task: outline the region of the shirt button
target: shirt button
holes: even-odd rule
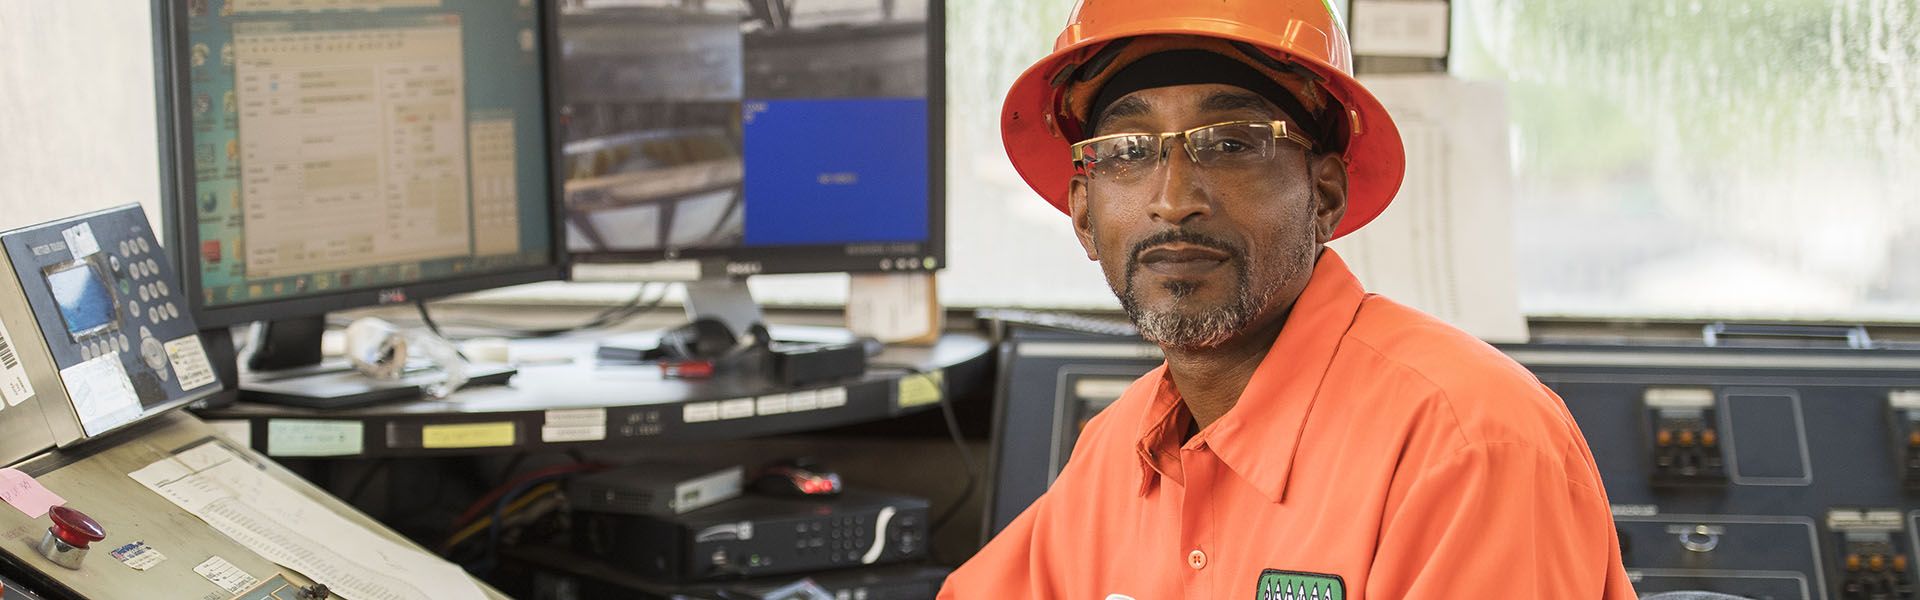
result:
[[[1206,566],[1207,558],[1204,552],[1197,549],[1190,552],[1188,559],[1189,566],[1196,570],[1202,569]]]

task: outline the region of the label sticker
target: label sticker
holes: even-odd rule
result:
[[[114,426],[132,421],[140,415],[141,407],[137,395],[117,354],[106,354],[61,370],[61,374],[76,413],[87,435],[96,435]]]
[[[720,408],[720,419],[736,419],[753,417],[755,413],[755,402],[753,398],[722,401]]]
[[[819,390],[804,390],[789,394],[788,408],[789,412],[802,412],[815,410],[819,408],[822,395]]]
[[[89,223],[82,223],[62,231],[62,235],[71,254],[75,260],[91,255],[100,251],[98,243],[92,231]]]
[[[267,453],[272,456],[303,457],[345,456],[358,454],[362,451],[363,425],[360,421],[312,420],[300,419],[269,419],[268,426]]]
[[[7,406],[16,406],[33,397],[34,392],[25,370],[11,341],[10,334],[3,323],[0,323],[0,408]]]
[[[545,412],[545,421],[542,428],[542,442],[553,442],[598,441],[606,438],[606,408],[593,408],[591,409],[563,409],[549,410]]]
[[[201,575],[230,593],[236,595],[243,593],[259,581],[219,556],[214,556],[194,568],[195,572]]]
[[[715,402],[700,402],[696,403],[690,403],[683,406],[683,423],[697,423],[717,420],[719,416],[719,404]]]
[[[766,396],[756,398],[756,413],[763,416],[770,415],[783,414],[791,411],[789,405],[791,396],[787,394],[777,394]]]
[[[217,381],[209,359],[197,334],[190,334],[165,343],[164,347],[174,373],[178,378],[182,390],[190,391]]]
[[[848,394],[847,389],[843,387],[823,389],[819,391],[818,408],[823,409],[836,408],[847,404]]]
[[[0,499],[34,519],[44,516],[52,506],[63,505],[66,501],[46,488],[31,476],[21,471],[11,468],[0,468]]]
[[[516,429],[513,421],[503,422],[475,423],[444,425],[428,425],[422,427],[422,447],[430,449],[459,448],[474,448],[510,446],[516,442]]]
[[[141,571],[145,571],[165,560],[165,556],[142,541],[137,541],[122,546],[111,551],[113,557],[129,567]]]
[[[933,371],[925,374],[917,374],[902,378],[897,382],[896,401],[898,407],[904,408],[936,403],[941,400],[944,381],[943,371]]]

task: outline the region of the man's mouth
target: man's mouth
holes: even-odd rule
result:
[[[1190,278],[1203,276],[1226,263],[1232,257],[1226,252],[1205,246],[1181,242],[1154,245],[1140,253],[1137,263],[1146,269],[1163,276],[1181,278]]]

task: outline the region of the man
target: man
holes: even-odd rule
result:
[[[1322,0],[1083,0],[1054,51],[1015,82],[1003,115],[1003,132],[1012,162],[1039,194],[1069,214],[1080,241],[1143,334],[1163,349],[1167,363],[1138,381],[1087,427],[1053,488],[948,580],[942,598],[1573,599],[1634,599],[1623,567],[1607,500],[1588,448],[1561,401],[1520,366],[1455,327],[1365,291],[1326,243],[1365,224],[1385,208],[1400,183],[1405,161],[1397,131],[1383,107],[1351,77],[1346,34]]]

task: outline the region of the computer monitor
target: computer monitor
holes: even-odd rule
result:
[[[562,13],[567,245],[578,263],[621,263],[690,258],[718,264],[723,276],[809,272],[931,271],[945,264],[944,213],[944,0],[749,0],[742,2],[583,3]]]
[[[269,320],[299,334],[264,346],[252,366],[286,367],[319,361],[318,334],[326,311],[395,303],[563,277],[557,161],[555,7],[547,0],[155,0],[161,66],[163,150],[171,199],[166,205],[168,242],[181,265],[190,309],[203,328]]]

